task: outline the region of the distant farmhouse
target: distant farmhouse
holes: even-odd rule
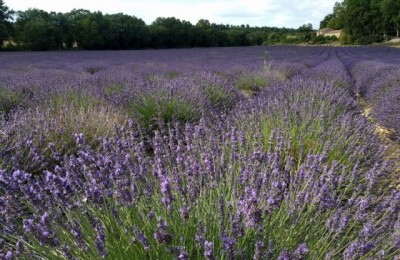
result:
[[[339,38],[342,31],[343,30],[334,30],[329,28],[325,28],[317,31],[317,37],[318,35],[327,36],[337,36],[335,37]]]
[[[5,47],[12,45],[12,42],[6,40],[4,41],[3,41],[2,45],[0,46]]]

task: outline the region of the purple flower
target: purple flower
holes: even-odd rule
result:
[[[155,216],[155,212],[154,211],[150,211],[147,215],[148,220],[151,221],[153,220]]]
[[[360,238],[365,241],[367,241],[373,236],[374,232],[374,227],[373,223],[370,222],[372,221],[369,221],[364,224],[362,229],[359,233],[359,238]]]
[[[31,219],[24,219],[23,222],[23,227],[24,231],[28,233],[32,232],[33,224],[33,220]]]
[[[206,240],[205,239],[205,233],[206,231],[204,226],[202,222],[200,220],[197,225],[197,231],[195,235],[196,248],[201,249],[204,244]]]
[[[189,255],[188,254],[185,250],[185,248],[181,246],[174,246],[172,247],[167,249],[167,251],[175,256],[175,259],[183,260],[187,260],[189,259]]]
[[[230,237],[224,232],[223,233],[221,236],[221,239],[223,243],[223,247],[224,253],[228,258],[230,258],[234,257],[234,249],[236,244],[236,240]]]
[[[13,254],[11,250],[8,250],[4,257],[5,260],[12,260],[13,258]]]
[[[180,214],[185,223],[186,223],[189,217],[190,210],[190,206],[186,206],[184,205],[180,210]]]
[[[75,220],[74,224],[68,224],[67,227],[68,228],[72,231],[71,232],[75,239],[75,243],[77,247],[81,250],[86,251],[89,249],[85,242],[83,233],[81,232],[81,228],[79,223],[76,221]]]
[[[148,240],[143,233],[141,233],[139,229],[135,226],[131,229],[133,229],[133,232],[136,238],[137,239],[138,239],[143,246],[146,251],[150,250],[150,244]]]
[[[206,258],[207,259],[212,260],[216,258],[213,255],[213,250],[214,244],[213,242],[205,241],[204,244],[204,255]]]
[[[344,253],[344,258],[345,260],[349,260],[357,258],[359,255],[360,243],[358,241],[354,241],[347,247]]]
[[[86,144],[85,143],[85,141],[83,133],[78,133],[80,134],[76,134],[74,135],[76,143],[80,145]]]
[[[49,223],[49,215],[46,211],[41,217],[40,222],[42,225],[48,225]]]
[[[277,259],[280,260],[291,260],[291,256],[290,252],[286,249],[283,249],[280,253]]]
[[[259,197],[255,189],[249,188],[251,187],[246,187],[245,190],[244,199],[239,202],[238,205],[240,212],[244,214],[246,222],[246,227],[255,228],[260,227],[262,224],[262,212],[260,208],[258,206],[260,198]]]
[[[95,229],[96,234],[95,236],[95,240],[96,248],[99,254],[102,258],[105,258],[107,256],[106,243],[106,238],[104,229],[103,224],[99,221],[101,220],[96,220]]]
[[[15,246],[15,252],[16,256],[18,256],[22,253],[24,252],[25,246],[24,248],[24,243],[22,237],[18,239]],[[1,247],[1,242],[0,244],[0,249]]]
[[[263,242],[259,241],[257,241],[255,247],[255,252],[253,256],[253,260],[258,260],[262,259],[263,255],[262,257],[262,251],[264,250],[265,244]]]
[[[301,243],[295,251],[294,254],[295,258],[300,259],[302,259],[308,254],[309,250],[306,245],[306,243],[302,243],[302,245]]]
[[[164,221],[163,221],[162,217],[158,217],[158,221],[157,228],[156,232],[154,233],[154,237],[157,243],[160,244],[170,244],[172,241],[172,236],[167,230],[167,223]]]
[[[64,245],[62,248],[62,254],[65,258],[70,259],[78,259],[78,258],[72,255],[71,252],[71,247],[67,245]]]
[[[163,196],[162,197],[162,202],[167,208],[169,211],[172,207],[172,203],[173,199],[172,194],[170,182],[170,180],[168,176],[161,176],[161,192]]]

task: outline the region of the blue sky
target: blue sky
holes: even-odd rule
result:
[[[101,11],[104,13],[122,13],[135,16],[142,19],[148,24],[152,22],[158,17],[169,17],[173,16],[179,19],[189,21],[194,24],[200,19],[208,19],[210,22],[236,25],[247,24],[254,26],[272,26],[292,28],[297,28],[302,25],[308,23],[312,23],[315,30],[319,28],[319,23],[325,15],[332,12],[333,6],[337,0],[323,0],[319,1],[313,0],[202,0],[110,0],[18,0],[4,0],[5,4],[12,9],[17,10],[25,10],[29,8],[37,8],[48,11],[67,12],[74,8],[81,9],[87,9],[93,11]]]

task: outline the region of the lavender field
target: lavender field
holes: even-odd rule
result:
[[[400,49],[379,47],[323,47],[271,46],[252,47],[127,51],[25,52],[1,53],[0,61],[0,259],[376,259],[398,259],[400,255],[400,191],[399,187],[400,107]]]

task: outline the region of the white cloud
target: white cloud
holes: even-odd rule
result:
[[[105,13],[116,13],[120,12],[142,18],[148,25],[158,17],[169,17],[173,16],[180,19],[189,21],[194,24],[200,19],[207,19],[211,22],[236,25],[245,24],[249,24],[252,26],[267,26],[288,27],[297,28],[303,24],[311,22],[316,28],[325,15],[332,11],[335,0],[326,0],[322,1],[308,0],[207,0],[203,1],[197,0],[116,0],[109,1],[103,0],[55,0],[51,1],[45,0],[4,0],[5,4],[9,7],[15,10],[25,10],[29,8],[39,8],[47,11],[68,12],[74,8],[95,11],[99,10]]]

